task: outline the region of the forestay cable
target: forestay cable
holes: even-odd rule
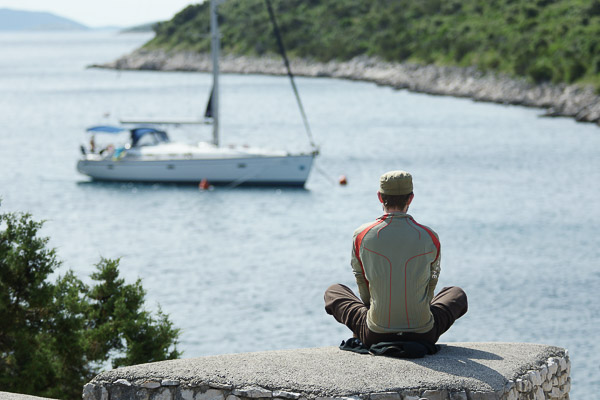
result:
[[[278,26],[276,20],[275,16],[270,0],[265,0],[266,5],[268,10],[273,27],[273,30],[278,44],[279,50],[281,54],[285,64],[287,71],[301,114],[304,124],[309,140],[310,144],[313,148],[313,150],[318,151],[318,148],[314,142],[307,118],[298,92],[286,53],[285,49]]]

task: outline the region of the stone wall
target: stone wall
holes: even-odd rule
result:
[[[83,392],[83,400],[114,400],[129,399],[152,400],[246,400],[250,399],[313,400],[416,400],[420,399],[437,400],[568,400],[571,385],[569,356],[565,350],[555,348],[549,353],[532,352],[526,348],[524,359],[498,346],[502,351],[488,352],[486,346],[463,347],[465,356],[461,356],[460,347],[451,351],[448,358],[429,356],[420,361],[360,355],[331,348],[300,350],[300,358],[290,352],[256,353],[226,356],[219,362],[212,358],[189,360],[178,360],[180,365],[159,363],[140,371],[121,369],[122,372],[101,374],[85,386]],[[322,365],[335,361],[335,357],[344,357],[343,364],[354,366],[342,372],[335,365],[332,370],[313,371],[319,359]],[[355,382],[371,370],[383,379],[373,384],[371,377],[365,383]],[[509,378],[504,377],[497,381],[497,375],[506,375],[506,371],[520,371]],[[159,364],[165,364],[162,371],[176,370],[181,372],[162,374]],[[539,363],[539,354],[554,354]],[[199,370],[195,363],[199,360],[202,369],[208,367],[216,371]],[[407,369],[393,369],[389,365],[406,365]],[[358,374],[348,380],[348,371],[354,371]],[[286,364],[305,360],[304,365]],[[504,369],[506,363],[512,363],[514,368]],[[498,365],[498,371],[490,370],[492,365]],[[262,377],[261,373],[273,375],[267,378]],[[243,379],[244,371],[248,373],[248,379]],[[293,374],[281,370],[288,368]],[[481,360],[490,359],[490,364]],[[528,362],[522,360],[533,357]],[[259,374],[252,377],[258,369]],[[457,361],[455,366],[449,365]]]
[[[374,58],[360,56],[348,61],[322,63],[305,60],[292,60],[291,67],[294,74],[302,76],[335,78],[367,81],[400,89],[432,94],[471,98],[480,101],[527,106],[546,109],[546,116],[565,116],[572,117],[579,121],[600,123],[600,98],[592,87],[584,87],[575,85],[533,84],[525,80],[492,73],[483,73],[475,68],[445,67],[430,65],[423,66],[414,64],[385,62]],[[192,71],[210,71],[212,67],[210,55],[188,52],[173,52],[138,50],[115,61],[93,67],[133,70]],[[286,71],[280,58],[262,58],[225,55],[220,62],[220,71],[228,73],[284,75]]]

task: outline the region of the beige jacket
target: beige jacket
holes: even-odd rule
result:
[[[364,224],[354,232],[353,249],[351,262],[358,286],[361,299],[369,308],[367,319],[368,328],[377,333],[400,332],[425,333],[433,327],[434,321],[429,308],[439,276],[441,255],[438,236],[433,230],[417,223],[410,215],[400,212],[392,212],[379,217],[375,222]]]

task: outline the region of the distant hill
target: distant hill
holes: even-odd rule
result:
[[[58,30],[86,30],[90,28],[72,20],[46,12],[39,12],[25,11],[2,8],[0,10],[0,31],[29,31],[33,30],[37,31]]]
[[[425,65],[476,67],[483,71],[494,71],[518,77],[526,77],[537,83],[593,83],[600,89],[600,0],[303,0],[271,0],[290,57],[311,59],[322,62],[348,60],[362,55],[395,62],[410,62]],[[274,38],[264,0],[229,0],[218,6],[222,39],[223,54],[258,56],[277,52],[277,43]],[[156,37],[145,46],[146,50],[159,50],[208,52],[210,48],[209,21],[209,1],[186,7],[171,20],[155,25]]]

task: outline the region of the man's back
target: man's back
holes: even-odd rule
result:
[[[399,170],[386,172],[380,178],[377,195],[385,214],[374,222],[362,225],[354,233],[351,265],[358,285],[360,300],[348,286],[341,284],[333,284],[324,292],[325,312],[334,316],[337,321],[347,326],[366,347],[379,343],[403,341],[420,341],[432,344],[459,318],[468,311],[467,295],[458,286],[446,287],[433,297],[440,270],[440,244],[437,234],[432,230],[416,222],[407,212],[414,198],[411,173]]]
[[[433,325],[433,317],[430,311],[430,305],[439,273],[440,256],[438,236],[430,229],[415,222],[411,216],[402,212],[392,212],[386,214],[373,223],[363,225],[355,231],[352,261],[352,265],[359,287],[361,298],[366,304],[370,304],[367,321],[369,329],[375,332],[413,332],[420,333],[429,331]]]

